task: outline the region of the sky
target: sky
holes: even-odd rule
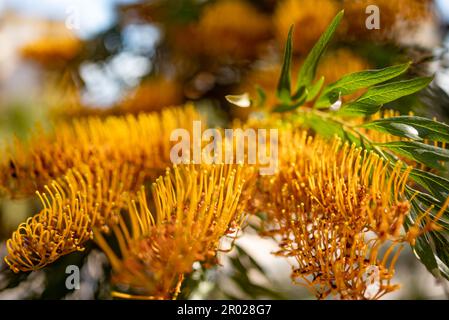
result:
[[[449,0],[437,0],[437,5],[440,12],[440,13],[445,21],[449,23]]]

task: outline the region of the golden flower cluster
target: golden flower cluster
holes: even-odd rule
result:
[[[236,57],[250,57],[255,53],[255,49],[260,41],[268,38],[270,34],[270,23],[268,17],[260,13],[247,2],[231,0],[215,2],[216,3],[206,7],[198,23],[199,38],[201,39],[204,51],[212,56],[220,55],[224,56],[228,55]]]
[[[43,37],[24,45],[21,49],[21,53],[24,58],[34,61],[45,67],[58,67],[63,66],[77,57],[81,50],[82,46],[81,41],[73,35],[61,34],[63,35],[52,35],[47,37]]]
[[[252,58],[256,57],[264,46],[264,42],[270,38],[271,34],[271,22],[269,17],[263,13],[259,12],[256,8],[247,1],[229,0],[218,1],[205,5],[201,13],[198,21],[186,27],[175,30],[171,36],[175,46],[181,50],[194,53],[201,56],[213,57],[216,60],[236,60]]]
[[[285,44],[290,26],[294,25],[294,35],[293,48],[296,53],[303,54],[307,54],[328,26],[339,10],[339,4],[334,0],[317,0],[313,1],[303,0],[286,0],[279,1],[273,17],[276,34],[279,44]]]
[[[127,212],[128,216],[120,216],[120,223],[113,230],[119,245],[121,256],[117,256],[101,234],[96,233],[96,240],[111,262],[114,271],[113,280],[117,287],[133,288],[133,294],[118,292],[113,293],[116,297],[129,298],[168,299],[177,297],[184,274],[192,272],[194,262],[200,262],[205,266],[215,265],[218,251],[222,249],[219,241],[223,236],[235,234],[243,221],[246,203],[251,193],[251,186],[254,175],[254,169],[240,165],[192,165],[179,165],[167,171],[166,175],[157,179],[152,188],[154,209],[148,204],[144,189],[139,193],[137,202],[130,199]],[[130,221],[127,225],[125,217]]]
[[[424,214],[407,233],[402,228],[411,207],[404,193],[410,168],[399,162],[394,166],[373,153],[351,146],[336,139],[331,143],[320,138],[313,138],[306,132],[296,132],[286,131],[282,139],[285,143],[281,148],[282,165],[279,175],[273,178],[265,179],[260,188],[264,205],[256,210],[266,212],[268,216],[265,234],[273,236],[279,241],[280,250],[277,255],[295,258],[296,263],[291,277],[307,287],[319,298],[325,298],[330,295],[338,295],[343,299],[376,299],[398,288],[390,282],[394,274],[394,265],[399,253],[400,244],[409,242],[413,244],[416,237],[423,233],[439,227]],[[422,219],[428,220],[422,227]]]
[[[365,0],[343,0],[343,6],[347,17],[344,22],[346,25],[346,32],[345,37],[349,38],[366,39],[377,39],[381,40],[385,39],[398,40],[404,28],[411,29],[418,28],[420,23],[424,21],[431,21],[434,17],[432,5],[432,1],[426,0],[398,0],[394,1],[382,0],[371,1]],[[371,5],[375,5],[379,8],[380,18],[380,29],[376,29],[370,30],[366,28],[366,18],[367,20],[366,8]]]
[[[53,262],[62,256],[75,251],[82,251],[86,242],[93,237],[93,228],[96,227],[106,231],[117,222],[118,211],[123,205],[122,193],[134,190],[142,184],[142,177],[135,167],[129,167],[125,165],[119,170],[98,168],[91,170],[86,166],[79,170],[69,170],[65,177],[54,181],[44,187],[44,193],[37,192],[43,208],[40,212],[22,223],[7,242],[8,255],[5,257],[5,261],[14,272],[37,270]]]
[[[160,111],[165,107],[176,106],[181,104],[183,100],[183,90],[181,84],[176,82],[177,81],[158,77],[141,83],[119,106],[120,111],[130,113],[149,112]]]
[[[199,261],[206,267],[216,265],[218,251],[223,249],[219,240],[224,236],[234,237],[245,216],[245,207],[253,189],[254,168],[241,165],[183,165],[175,167],[153,183],[153,201],[147,202],[143,186],[168,165],[170,133],[184,124],[192,125],[193,120],[201,119],[191,106],[184,109],[168,109],[160,114],[142,114],[138,116],[76,119],[73,123],[59,124],[56,136],[40,133],[31,140],[40,140],[40,144],[31,143],[29,147],[17,144],[14,154],[9,154],[7,161],[13,174],[8,177],[22,182],[27,174],[34,177],[33,184],[44,192],[37,192],[43,207],[41,211],[20,225],[7,242],[8,254],[4,260],[14,272],[25,272],[37,270],[74,251],[84,251],[87,241],[94,239],[109,257],[114,270],[114,279],[118,287],[129,286],[127,290],[155,298],[168,298],[176,296],[184,274],[191,272],[193,263]],[[119,258],[109,246],[103,234],[112,230],[119,244],[120,252]],[[42,165],[40,159],[47,159],[46,163],[55,165],[50,167]],[[128,297],[128,293],[116,292],[117,297]],[[28,192],[28,186],[21,185],[20,190]],[[64,145],[70,145],[75,148],[65,151]],[[143,189],[134,201],[138,189]],[[58,161],[57,156],[64,156],[64,160]]]
[[[434,17],[432,10],[432,1],[426,0],[399,0],[395,1],[383,0],[370,1],[366,0],[345,0],[341,3],[335,0],[319,0],[315,1],[301,0],[285,0],[278,3],[273,19],[277,32],[277,39],[280,44],[285,43],[290,25],[295,24],[294,43],[294,49],[297,54],[307,54],[319,38],[335,15],[341,9],[345,9],[344,30],[340,35],[347,39],[382,39],[397,40],[404,28],[417,28],[424,21],[432,21]],[[366,10],[370,5],[376,5],[380,12],[380,29],[367,30],[366,23],[367,15]]]
[[[0,188],[14,196],[20,196],[32,194],[36,190],[41,190],[43,186],[53,179],[57,179],[71,169],[86,164],[93,169],[99,166],[106,169],[117,168],[124,164],[134,167],[145,174],[148,178],[157,177],[170,163],[169,155],[171,146],[170,135],[174,129],[181,128],[191,130],[194,120],[201,120],[200,116],[194,109],[192,105],[184,108],[166,108],[161,114],[156,113],[120,116],[110,116],[103,119],[98,117],[90,117],[77,119],[69,122],[58,122],[50,133],[37,131],[26,144],[18,142],[6,151],[0,165],[1,183]]]

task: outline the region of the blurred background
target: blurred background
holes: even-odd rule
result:
[[[449,117],[449,0],[439,0],[164,0],[135,1],[131,0],[0,0],[0,147],[15,137],[24,138],[37,123],[46,126],[56,119],[158,111],[165,107],[195,101],[198,107],[209,116],[212,125],[225,125],[235,118],[246,119],[253,110],[230,106],[223,97],[228,94],[255,93],[258,85],[266,91],[268,108],[273,100],[281,65],[282,51],[290,25],[295,24],[293,66],[299,67],[310,49],[338,11],[345,8],[345,18],[334,41],[324,57],[318,71],[329,84],[345,74],[371,68],[378,68],[410,60],[415,62],[411,72],[417,75],[435,75],[435,81],[422,93],[387,106],[405,113],[410,111],[447,122]],[[290,283],[290,264],[269,254],[277,248],[270,239],[261,240],[250,228],[230,255],[222,258],[223,268],[205,273],[199,270],[190,278],[192,291],[186,298],[311,298],[305,290]],[[49,298],[108,298],[107,289],[108,265],[104,256],[93,247],[85,253],[70,255],[45,270],[20,276],[0,272],[0,299]],[[431,276],[408,249],[403,251],[395,281],[404,289],[385,297],[392,299],[448,299],[448,287]],[[0,204],[0,257],[4,256],[4,241],[22,220],[38,209],[34,200],[1,200]],[[82,267],[82,289],[69,293],[64,286],[66,264],[76,264]],[[380,29],[368,30],[365,25],[366,9],[372,3],[380,8]]]

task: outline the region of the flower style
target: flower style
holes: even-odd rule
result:
[[[88,166],[84,166],[79,170],[69,170],[65,177],[54,181],[44,187],[44,193],[37,192],[43,208],[40,212],[20,225],[7,242],[8,255],[5,257],[5,261],[14,272],[37,270],[53,262],[62,256],[75,251],[83,251],[85,243],[93,237],[93,227],[99,228],[103,231],[108,231],[110,226],[114,225],[118,220],[119,209],[124,206],[123,193],[138,189],[142,182],[142,178],[137,167],[124,165],[120,168],[106,169],[98,167],[92,171]]]
[[[107,255],[113,268],[113,282],[120,288],[131,288],[133,293],[114,292],[115,297],[130,298],[168,299],[177,297],[184,274],[191,273],[194,262],[200,262],[206,266],[217,265],[217,252],[221,250],[220,240],[224,236],[235,235],[244,220],[246,203],[251,193],[254,172],[253,168],[236,165],[190,165],[174,166],[172,170],[167,170],[166,175],[157,179],[152,188],[153,201],[148,203],[144,189],[138,195],[138,201],[129,200],[127,216],[120,216],[118,225],[113,228],[120,250],[120,257],[115,254],[106,240],[100,233],[95,233],[96,241]]]
[[[438,226],[432,221],[428,221],[424,226],[417,220],[407,233],[401,229],[410,210],[410,204],[404,194],[410,169],[398,161],[394,166],[383,160],[376,154],[355,147],[336,139],[331,142],[309,136],[307,132],[296,132],[286,131],[282,140],[288,142],[281,147],[282,167],[278,177],[267,179],[262,185],[261,191],[265,193],[267,204],[258,209],[266,211],[268,215],[265,234],[274,236],[279,242],[280,249],[277,255],[295,258],[296,264],[292,276],[295,280],[299,279],[319,298],[325,298],[329,295],[338,295],[344,299],[377,299],[399,287],[390,283],[394,273],[394,265],[400,251],[400,244],[408,242],[413,244],[417,236]],[[426,212],[419,220],[429,217]],[[381,254],[383,247],[386,251]]]
[[[159,113],[119,116],[110,116],[103,119],[96,117],[92,117],[77,119],[72,122],[57,123],[52,133],[36,132],[27,145],[17,141],[6,153],[0,164],[2,178],[0,188],[16,197],[30,195],[36,190],[42,190],[43,186],[53,179],[59,178],[72,168],[76,169],[86,164],[93,169],[100,166],[106,169],[118,168],[123,164],[128,164],[141,168],[141,172],[149,178],[155,178],[163,171],[170,162],[169,156],[171,146],[170,135],[173,130],[179,128],[191,129],[194,120],[201,120],[200,116],[194,109],[192,105],[185,108],[169,108]]]

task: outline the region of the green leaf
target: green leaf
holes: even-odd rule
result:
[[[296,86],[296,90],[302,87],[310,88],[312,82],[315,78],[316,72],[317,67],[321,57],[339,25],[344,14],[344,10],[341,10],[336,16],[328,27],[326,31],[322,34],[320,38],[306,58],[299,72],[298,77],[298,81]]]
[[[391,134],[396,136],[418,140],[428,139],[434,141],[445,142],[449,142],[449,125],[421,117],[411,116],[400,116],[398,117],[394,117],[376,120],[362,125],[361,127]]]
[[[315,105],[316,108],[328,107],[332,104],[331,99],[332,101],[331,95],[335,96],[341,94],[341,96],[349,95],[361,89],[370,87],[392,79],[402,74],[410,67],[410,63],[403,64],[376,70],[368,70],[354,73],[343,76],[341,79],[325,87]]]
[[[283,103],[287,103],[291,101],[291,72],[292,50],[292,42],[293,26],[291,26],[289,30],[288,36],[285,49],[282,68],[281,71],[281,75],[278,83],[276,95]]]
[[[383,147],[395,152],[417,162],[424,164],[429,167],[444,170],[444,167],[438,161],[449,161],[449,150],[418,142],[412,141],[394,141],[396,142],[380,143],[375,144],[375,145]]]
[[[448,235],[440,232],[431,232],[430,235],[432,243],[435,249],[434,251],[436,260],[438,265],[438,268],[442,275],[449,281],[449,249],[448,251],[449,246]]]
[[[319,93],[323,86],[325,78],[323,75],[319,80],[317,80],[313,86],[311,86],[308,96],[306,101],[308,102],[314,100]]]
[[[434,174],[429,172],[424,171],[417,169],[413,169],[410,174],[410,178],[430,192],[432,196],[442,202],[446,200],[449,195],[449,180],[443,177]]]
[[[423,263],[427,270],[437,277],[439,276],[439,270],[437,261],[432,248],[429,243],[427,236],[422,236],[417,238],[414,247],[413,245],[413,250],[415,254],[419,259],[421,263]]]
[[[439,278],[442,276],[449,280],[449,245],[444,235],[440,232],[429,232],[417,238],[415,243],[412,247],[415,254],[424,265],[435,277]],[[434,199],[430,196],[421,192],[415,190],[407,186],[407,192],[409,197],[416,194],[416,197],[412,200],[410,213],[404,223],[404,226],[406,230],[413,225],[417,218],[431,206],[435,204],[438,200]],[[435,206],[436,211],[442,208],[439,206]],[[441,225],[441,218],[439,222]]]
[[[429,207],[433,206],[434,209],[430,212],[430,215],[433,219],[439,211],[442,210],[443,202],[437,199],[426,193],[421,192],[407,186],[409,192],[409,196],[415,196],[411,204],[417,203],[415,204],[420,208],[421,212],[425,212]],[[445,208],[444,213],[438,220],[439,225],[443,227],[447,231],[449,231],[449,209]]]
[[[342,106],[342,108],[337,112],[341,115],[353,116],[368,115],[376,113],[382,105],[396,100],[402,97],[410,95],[419,91],[426,87],[434,78],[430,78],[424,77],[389,83],[370,88],[367,92],[355,101]]]
[[[292,97],[292,100],[297,101],[299,99],[304,97],[304,94],[306,94],[306,99],[309,94],[308,95],[308,91],[307,88],[303,87],[300,88],[300,89],[296,91]]]

